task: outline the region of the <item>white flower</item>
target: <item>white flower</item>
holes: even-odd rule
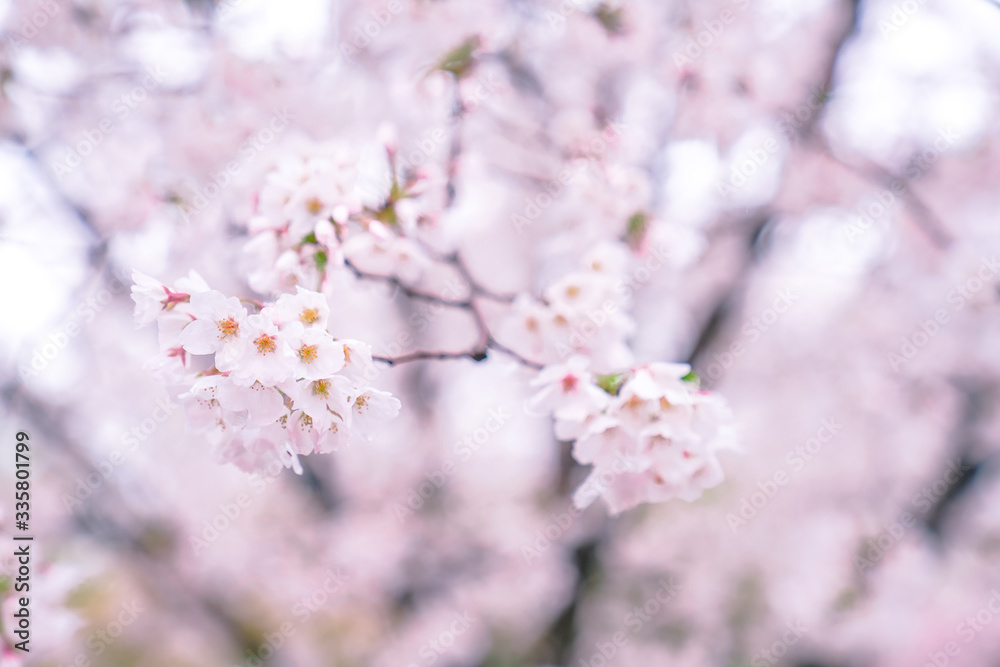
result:
[[[337,342],[343,347],[345,363],[341,373],[352,380],[364,380],[371,381],[377,374],[372,359],[371,347],[367,343],[351,339],[342,339]]]
[[[245,472],[273,474],[274,469],[293,468],[297,474],[301,474],[302,469],[297,456],[288,445],[281,431],[250,429],[227,440],[217,451],[217,455],[219,463],[232,463]]]
[[[178,398],[184,406],[189,428],[196,433],[207,433],[210,441],[217,442],[238,432],[242,426],[243,417],[224,412],[219,397],[219,385],[226,379],[219,375],[196,377],[189,391],[180,394]]]
[[[545,299],[549,304],[566,306],[572,312],[582,312],[595,308],[600,308],[603,301],[611,296],[607,278],[595,272],[575,272],[568,275],[549,286],[544,292]]]
[[[371,439],[384,422],[398,415],[401,407],[401,402],[389,393],[372,388],[367,388],[355,396],[351,403],[352,420],[351,424],[352,432],[357,434],[366,439]]]
[[[293,354],[284,336],[270,319],[262,314],[247,316],[244,326],[245,352],[232,367],[231,376],[238,384],[249,386],[257,382],[267,386],[272,386],[292,377],[293,371]]]
[[[578,507],[584,507],[598,497],[603,497],[613,514],[643,503],[665,501],[675,498],[691,501],[700,497],[705,489],[718,485],[725,478],[716,452],[734,445],[730,414],[723,401],[713,394],[696,390],[690,382],[679,389],[673,385],[688,370],[682,364],[658,364],[650,373],[636,373],[639,386],[622,386],[623,393],[606,414],[594,419],[582,437],[574,444],[573,453],[575,460],[596,466],[589,478],[576,492],[574,500]],[[676,390],[684,394],[684,401],[670,402],[663,396]]]
[[[134,321],[137,329],[156,320],[164,310],[182,302],[188,301],[191,294],[210,290],[199,274],[192,270],[187,277],[181,278],[177,281],[177,291],[173,291],[155,279],[133,269],[132,278],[134,283],[131,289],[131,297],[136,304],[134,315]]]
[[[179,339],[184,349],[193,354],[216,354],[216,367],[220,370],[230,370],[236,360],[242,355],[246,341],[244,329],[247,317],[246,310],[235,297],[226,297],[219,292],[212,290],[191,295],[191,312],[195,319],[182,330]]]
[[[178,347],[159,354],[150,359],[143,365],[143,369],[151,371],[156,379],[166,384],[181,384],[185,381],[186,367],[186,354],[183,348]]]
[[[529,402],[530,407],[553,413],[557,421],[557,437],[571,439],[577,435],[589,418],[601,412],[610,403],[610,396],[594,383],[594,375],[588,370],[589,362],[585,357],[574,355],[564,364],[546,366],[532,382],[532,386],[541,386],[540,390]]]
[[[295,378],[303,378],[314,380],[326,378],[343,368],[345,360],[344,347],[336,342],[325,329],[313,328],[306,328],[297,322],[293,322],[283,332],[293,353],[292,374]]]
[[[248,386],[243,386],[227,378],[218,383],[217,399],[225,410],[233,412],[246,412],[245,424],[250,427],[263,427],[275,422],[288,413],[282,395],[276,387],[266,386],[259,381],[255,381]]]
[[[349,424],[351,417],[350,405],[354,392],[353,384],[349,379],[339,375],[334,375],[328,378],[296,382],[293,397],[295,407],[310,416],[315,427],[321,432],[326,430],[338,417],[341,423]]]
[[[584,256],[583,265],[585,269],[609,276],[611,278],[616,279],[625,273],[629,262],[630,253],[626,246],[619,242],[602,242]]]
[[[162,283],[138,271],[134,270],[131,275],[135,284],[131,287],[131,298],[136,304],[134,315],[134,321],[136,328],[147,325],[155,320],[162,311],[169,296],[170,292]]]
[[[416,282],[432,264],[422,249],[412,240],[398,236],[379,221],[370,222],[368,231],[355,234],[346,240],[341,247],[344,255],[349,259],[361,270],[379,275],[394,276],[408,283]]]
[[[339,419],[334,419],[326,430],[321,433],[315,449],[316,453],[328,453],[337,451],[349,445],[351,433],[349,426]]]
[[[294,322],[306,327],[325,329],[327,325],[330,311],[326,296],[297,286],[295,294],[284,294],[280,296],[274,305],[264,309],[276,324],[283,326]]]
[[[202,276],[192,269],[189,271],[187,276],[179,278],[175,284],[179,292],[189,294],[210,291],[210,288]]]
[[[312,453],[328,453],[339,449],[348,442],[350,435],[350,430],[346,423],[338,416],[334,416],[325,427],[320,424],[308,414],[301,411],[295,411],[288,419],[286,425],[290,440],[296,452],[301,455],[308,455]]]
[[[622,391],[634,394],[642,399],[653,400],[665,399],[670,405],[691,405],[697,387],[693,383],[684,381],[684,377],[691,373],[691,368],[688,364],[657,362],[638,367],[632,377],[626,384]]]
[[[617,418],[609,415],[600,415],[591,422],[584,433],[574,442],[572,453],[574,459],[583,464],[602,464],[611,460],[618,454],[635,453],[636,447],[636,441],[634,437],[622,428]]]

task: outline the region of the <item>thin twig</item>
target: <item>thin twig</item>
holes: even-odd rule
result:
[[[345,259],[344,264],[357,278],[386,283],[395,287],[411,298],[451,307],[465,309],[472,305],[471,299],[454,300],[417,290],[403,282],[394,276],[370,273],[363,271],[357,267],[349,260]]]
[[[484,287],[477,281],[472,276],[467,266],[456,251],[447,257],[446,261],[454,266],[463,278],[469,285],[472,292],[473,296],[479,296],[494,301],[502,303],[511,303],[516,299],[517,294],[502,294],[494,292]]]

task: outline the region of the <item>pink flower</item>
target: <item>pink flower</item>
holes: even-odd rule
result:
[[[231,364],[231,376],[237,384],[248,386],[258,382],[269,387],[293,377],[294,355],[285,337],[271,320],[263,314],[249,315],[243,326],[243,337],[245,342],[242,355]]]
[[[242,356],[247,343],[245,325],[247,318],[246,310],[235,297],[226,297],[219,292],[212,290],[191,295],[191,315],[196,318],[181,331],[179,339],[184,349],[193,354],[216,354],[216,367],[224,371],[232,369],[236,360]]]

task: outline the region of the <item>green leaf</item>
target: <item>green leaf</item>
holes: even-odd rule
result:
[[[314,254],[314,259],[317,269],[321,274],[325,272],[325,269],[328,261],[328,257],[326,252],[321,250]]]
[[[648,218],[646,214],[640,211],[632,215],[627,222],[626,236],[625,240],[632,248],[636,248],[640,246],[645,236],[648,225]]]
[[[314,232],[312,232],[306,236],[302,239],[301,244],[318,244],[317,238]]]
[[[689,382],[700,385],[700,378],[693,370],[681,378],[684,381]]]
[[[616,8],[611,6],[607,3],[602,2],[595,10],[593,15],[601,24],[609,35],[621,35],[624,31],[624,11],[621,7]]]
[[[380,210],[377,213],[375,217],[380,221],[390,226],[398,225],[398,218],[393,204],[390,203]]]
[[[604,391],[613,396],[617,396],[625,379],[625,374],[621,373],[614,373],[610,374],[597,376],[597,383]]]
[[[462,78],[470,69],[473,63],[473,55],[476,49],[481,45],[481,39],[477,36],[472,36],[446,54],[438,64],[438,68],[444,71],[450,72],[458,78]]]

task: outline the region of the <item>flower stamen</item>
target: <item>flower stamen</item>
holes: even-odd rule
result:
[[[276,347],[275,341],[276,337],[271,335],[263,334],[254,341],[259,353],[264,356],[275,351]]]
[[[219,338],[226,339],[238,335],[239,331],[239,323],[231,316],[217,322],[217,326],[219,333]]]

